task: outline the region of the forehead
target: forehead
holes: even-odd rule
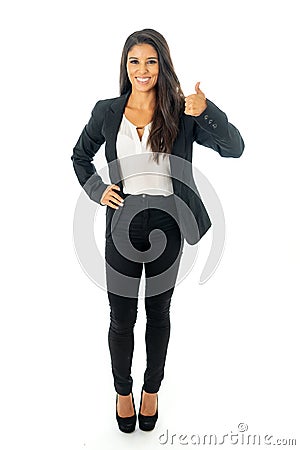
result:
[[[135,45],[129,50],[128,55],[128,57],[146,58],[153,57],[158,57],[157,53],[155,49],[152,45],[144,43],[142,44]]]

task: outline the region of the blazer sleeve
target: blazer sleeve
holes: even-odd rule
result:
[[[104,118],[104,114],[102,106],[102,102],[101,100],[96,103],[91,113],[91,116],[88,122],[85,126],[74,148],[71,158],[76,175],[80,184],[90,198],[92,200],[103,206],[104,206],[100,201],[103,193],[109,185],[103,182],[102,178],[97,172],[92,160],[100,147],[105,141],[105,139],[101,131]]]
[[[223,157],[232,157],[237,158],[241,156],[244,150],[244,142],[240,133],[236,127],[233,124],[229,123],[226,114],[217,107],[214,103],[207,99],[206,98],[207,108],[198,116],[193,116],[194,121],[193,134],[193,140],[199,144],[211,148],[219,153]]]

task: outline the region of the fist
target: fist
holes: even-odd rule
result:
[[[185,109],[184,114],[194,116],[198,116],[207,108],[207,104],[205,95],[201,90],[199,87],[200,83],[201,82],[197,82],[195,86],[195,88],[196,94],[194,94],[190,95],[185,98]]]

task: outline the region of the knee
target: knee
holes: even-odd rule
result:
[[[121,315],[117,314],[113,311],[111,311],[110,316],[110,331],[112,331],[120,335],[125,335],[132,334],[134,326],[135,326],[137,316],[137,312],[135,311],[128,311],[127,314],[123,314]]]
[[[111,317],[110,324],[110,331],[112,331],[117,334],[125,335],[132,334],[135,323],[135,321],[132,317],[130,320],[124,320],[124,318],[120,319],[113,317]]]
[[[146,308],[147,324],[157,328],[169,326],[170,322],[170,299],[165,300],[159,299],[161,300],[151,301],[151,297],[147,300]]]

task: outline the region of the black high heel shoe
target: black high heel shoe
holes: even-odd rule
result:
[[[143,396],[143,390],[142,388],[141,395],[140,404],[138,416],[139,424],[139,428],[144,431],[150,431],[154,429],[156,422],[158,418],[158,395],[157,398],[157,407],[156,412],[155,414],[151,416],[143,415],[140,413]]]
[[[133,393],[131,393],[132,397],[132,401],[134,410],[134,415],[127,417],[120,417],[118,414],[117,410],[118,394],[116,394],[116,417],[118,424],[119,428],[122,432],[129,433],[133,432],[135,429],[137,417],[136,414],[135,406],[134,402]]]

